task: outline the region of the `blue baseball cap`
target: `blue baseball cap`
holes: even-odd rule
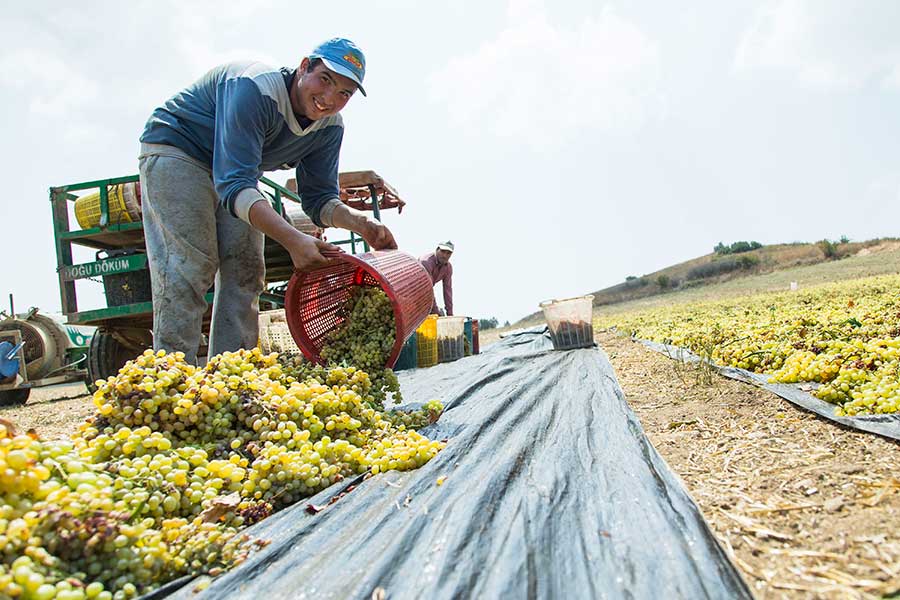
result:
[[[313,50],[309,58],[320,58],[329,70],[347,77],[356,83],[361,93],[366,96],[362,83],[365,73],[365,57],[361,50],[350,40],[343,38],[333,38],[322,43]]]

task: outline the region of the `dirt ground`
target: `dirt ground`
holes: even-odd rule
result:
[[[77,426],[93,413],[93,404],[84,383],[73,383],[33,389],[26,404],[12,407],[0,407],[0,418],[12,421],[20,431],[27,431],[33,428],[45,439],[55,439],[66,438],[74,432]]]
[[[772,393],[689,366],[684,366],[629,339],[601,332],[596,339],[607,353],[631,407],[637,413],[652,444],[683,481],[721,543],[759,598],[877,598],[900,589],[900,482],[895,471],[900,455],[897,442],[844,428],[795,407]]]

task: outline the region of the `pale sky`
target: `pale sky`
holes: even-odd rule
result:
[[[34,305],[50,312],[60,310],[48,193],[50,186],[137,173],[138,137],[151,110],[213,66],[232,59],[260,59],[274,66],[295,66],[320,41],[337,35],[352,38],[367,54],[366,97],[356,95],[346,108],[341,170],[375,169],[409,202],[402,216],[388,211],[385,219],[403,249],[419,256],[447,238],[456,243],[454,288],[457,314],[515,320],[537,309],[539,301],[582,294],[706,253],[719,241],[754,240],[766,243],[898,235],[900,197],[900,1],[640,2],[457,0],[451,3],[376,0],[321,3],[153,0],[129,2],[18,2],[5,5],[0,26],[2,163],[0,308],[14,292],[18,311]],[[103,301],[100,283],[79,283],[81,308],[97,308]],[[284,170],[271,176],[281,182],[293,174]]]

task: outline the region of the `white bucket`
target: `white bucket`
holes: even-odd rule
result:
[[[588,347],[593,345],[592,309],[593,303],[593,295],[584,296],[560,300],[550,300],[540,304],[549,329],[554,348],[560,350]]]

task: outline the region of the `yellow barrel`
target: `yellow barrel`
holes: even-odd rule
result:
[[[141,213],[139,199],[140,192],[137,182],[113,185],[108,187],[109,224],[136,222],[141,220]],[[89,229],[99,226],[101,217],[100,204],[100,191],[80,197],[76,200],[74,209],[77,222],[82,229]]]
[[[429,315],[416,331],[417,355],[417,366],[420,368],[434,366],[438,361],[437,320],[439,315]]]

